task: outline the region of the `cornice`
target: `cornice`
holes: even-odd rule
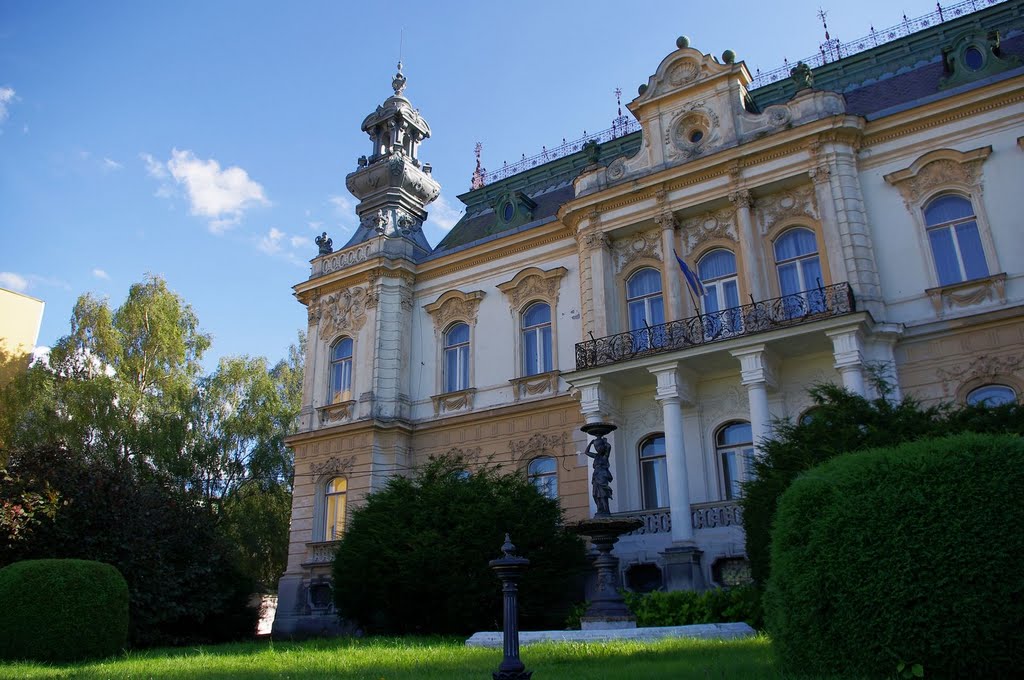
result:
[[[520,239],[509,239],[508,243],[498,246],[505,238],[479,245],[468,251],[463,251],[433,261],[423,266],[417,276],[418,282],[431,280],[450,275],[467,269],[510,257],[543,246],[565,240],[576,248],[571,233],[562,223],[554,222],[540,234],[530,234]]]

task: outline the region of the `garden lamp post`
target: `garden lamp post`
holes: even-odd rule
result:
[[[503,601],[503,659],[497,671],[492,674],[493,680],[530,680],[533,671],[527,671],[519,656],[519,644],[517,584],[523,572],[529,564],[529,560],[515,555],[515,546],[511,543],[510,536],[506,532],[505,541],[501,548],[502,557],[489,561],[489,565],[495,572],[502,583]]]

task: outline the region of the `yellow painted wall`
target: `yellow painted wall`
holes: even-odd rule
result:
[[[0,288],[0,386],[7,384],[19,370],[24,370],[27,366],[37,341],[44,309],[44,301],[20,293]]]

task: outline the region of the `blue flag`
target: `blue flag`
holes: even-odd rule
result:
[[[673,252],[685,279],[690,288],[697,297],[702,297],[706,294],[706,290],[703,284],[695,273],[691,270],[683,259],[679,257],[678,253],[674,250]]]

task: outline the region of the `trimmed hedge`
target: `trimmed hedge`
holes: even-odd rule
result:
[[[693,591],[653,592],[643,594],[627,592],[623,594],[627,605],[637,618],[637,626],[644,627],[679,626],[696,624],[730,622],[745,622],[755,628],[763,628],[760,593],[753,585],[726,589],[718,588],[700,592]]]
[[[53,662],[66,662],[110,656],[124,648],[127,642],[129,617],[128,612],[129,600],[127,582],[114,567],[100,562],[68,559],[44,559],[18,562],[0,570],[0,658],[11,660],[26,659]]]
[[[1018,501],[1024,484],[1024,439],[1016,436],[964,434],[838,457],[800,476],[780,499],[772,543],[772,571],[765,599],[766,620],[780,663],[788,671],[818,674],[845,673],[878,677],[894,675],[899,664],[921,664],[928,677],[1017,677],[1024,664],[1024,581],[1019,573],[1024,552],[1024,505]]]

